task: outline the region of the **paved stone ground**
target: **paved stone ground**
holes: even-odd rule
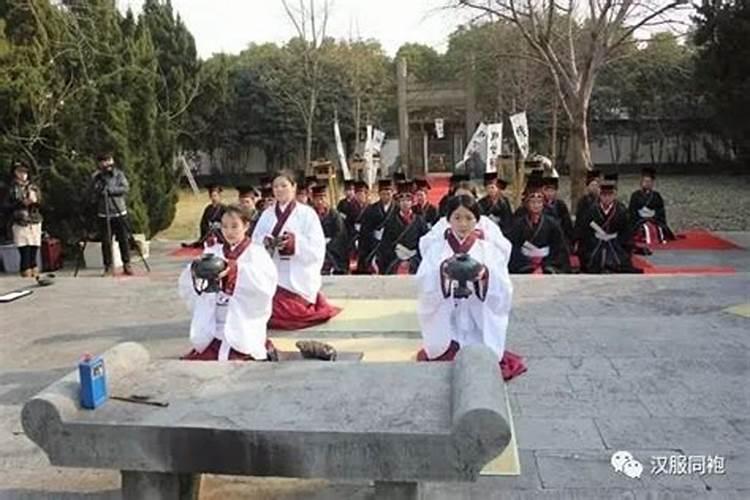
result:
[[[724,276],[590,276],[514,277],[514,306],[509,331],[509,348],[526,356],[530,372],[509,383],[523,474],[518,477],[483,477],[475,484],[427,484],[424,498],[599,499],[745,499],[750,498],[750,418],[748,379],[750,368],[749,319],[723,312],[726,307],[748,302],[750,256],[739,253],[731,259],[739,274]],[[82,352],[100,352],[120,341],[133,340],[144,343],[156,356],[175,357],[187,349],[187,313],[175,294],[175,276],[182,263],[164,256],[164,245],[155,245],[152,276],[125,279],[95,278],[95,271],[84,271],[81,278],[62,277],[54,287],[35,290],[34,295],[0,308],[0,498],[61,499],[118,498],[119,475],[110,471],[59,470],[49,466],[45,457],[22,433],[18,415],[23,402],[54,380],[71,370]],[[260,480],[207,477],[204,498],[371,498],[370,484],[329,484],[318,481]],[[326,280],[325,291],[330,297],[413,298],[414,283],[404,278],[348,277]],[[651,476],[650,456],[678,455],[724,455],[727,472],[722,476]],[[641,480],[630,479],[613,471],[609,463],[613,451],[626,449],[645,465]],[[19,278],[0,278],[0,290],[11,290],[24,284]],[[748,234],[731,236],[739,243],[748,241]]]

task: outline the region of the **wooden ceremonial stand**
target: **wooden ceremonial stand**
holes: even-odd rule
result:
[[[323,159],[311,162],[311,164],[313,173],[318,181],[328,182],[328,189],[330,206],[335,208],[339,199],[339,188],[334,164],[330,161]]]

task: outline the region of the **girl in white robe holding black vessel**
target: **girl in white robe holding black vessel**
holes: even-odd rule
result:
[[[423,348],[418,354],[417,361],[452,361],[461,346],[476,344],[486,345],[497,355],[503,378],[508,380],[524,372],[526,368],[520,357],[506,350],[505,344],[512,297],[512,285],[507,271],[509,252],[504,252],[497,243],[486,239],[482,230],[476,228],[481,215],[478,204],[471,195],[459,195],[451,198],[446,205],[446,217],[449,227],[445,230],[441,241],[433,241],[427,246],[416,276],[418,291],[417,313],[423,340]],[[454,256],[465,254],[482,266],[471,285],[472,294],[465,298],[455,298],[455,283],[446,272],[446,265]]]
[[[326,322],[342,310],[331,305],[320,292],[322,286],[321,269],[325,260],[326,242],[319,216],[311,206],[295,201],[297,184],[290,172],[282,171],[273,180],[275,203],[265,209],[257,222],[252,237],[253,243],[269,253],[278,273],[279,281],[273,300],[273,311],[269,324],[270,329],[293,330],[305,328]]]
[[[225,268],[218,276],[220,286],[218,291],[203,291],[196,284],[195,270],[192,263],[182,273],[179,279],[179,292],[192,312],[190,327],[190,339],[194,349],[181,359],[202,361],[219,360],[266,360],[268,352],[274,349],[267,337],[267,323],[271,315],[273,298],[278,282],[277,271],[268,253],[261,247],[252,245],[247,235],[252,213],[234,204],[226,208],[221,220],[221,229],[225,242],[207,247],[204,254],[217,256],[225,260]]]

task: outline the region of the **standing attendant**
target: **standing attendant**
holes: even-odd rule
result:
[[[469,195],[459,195],[450,199],[446,207],[449,226],[439,244],[431,245],[424,256],[416,276],[417,286],[417,313],[423,341],[423,348],[417,355],[418,361],[452,361],[461,347],[476,344],[485,345],[496,354],[502,375],[507,380],[524,372],[526,368],[520,357],[506,350],[506,334],[511,306],[513,288],[507,271],[508,259],[495,245],[485,240],[483,232],[477,229],[480,213],[478,203]],[[482,266],[470,286],[471,294],[464,299],[455,295],[455,284],[446,273],[447,261],[458,254],[467,255]]]
[[[254,244],[261,245],[269,252],[278,271],[279,285],[273,300],[273,311],[269,324],[270,329],[293,330],[305,328],[326,322],[340,312],[339,308],[331,306],[320,292],[322,284],[321,271],[325,259],[326,245],[325,238],[318,214],[308,205],[298,203],[294,200],[297,186],[292,172],[283,171],[275,177],[272,185],[276,202],[271,206],[266,208],[257,223],[252,238]]]
[[[9,199],[13,209],[12,218],[12,225],[13,241],[20,254],[20,276],[25,277],[38,277],[37,257],[42,238],[42,215],[40,209],[42,200],[41,191],[38,186],[30,181],[28,164],[19,162],[14,165],[13,174],[13,180],[10,187]]]
[[[179,293],[192,312],[190,327],[190,339],[193,349],[181,359],[198,361],[257,360],[266,360],[268,351],[274,348],[267,338],[267,325],[272,312],[272,303],[278,282],[277,270],[267,252],[260,246],[252,245],[247,233],[250,223],[250,211],[237,205],[229,205],[223,214],[221,225],[224,243],[212,245],[205,250],[206,254],[218,256],[226,261],[226,268],[219,276],[221,289],[216,292],[198,293],[194,281],[192,262],[182,273],[179,279]]]

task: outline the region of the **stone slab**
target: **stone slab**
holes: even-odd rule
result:
[[[439,479],[474,480],[483,466],[504,449],[511,438],[503,387],[492,351],[476,345],[462,349],[455,363],[349,363],[345,362],[207,363],[150,360],[141,345],[121,344],[105,354],[111,394],[149,394],[154,400],[170,402],[168,409],[111,400],[93,412],[79,408],[77,373],[73,372],[25,404],[22,419],[26,435],[43,448],[54,465],[154,472],[192,473],[196,472],[397,481]]]

